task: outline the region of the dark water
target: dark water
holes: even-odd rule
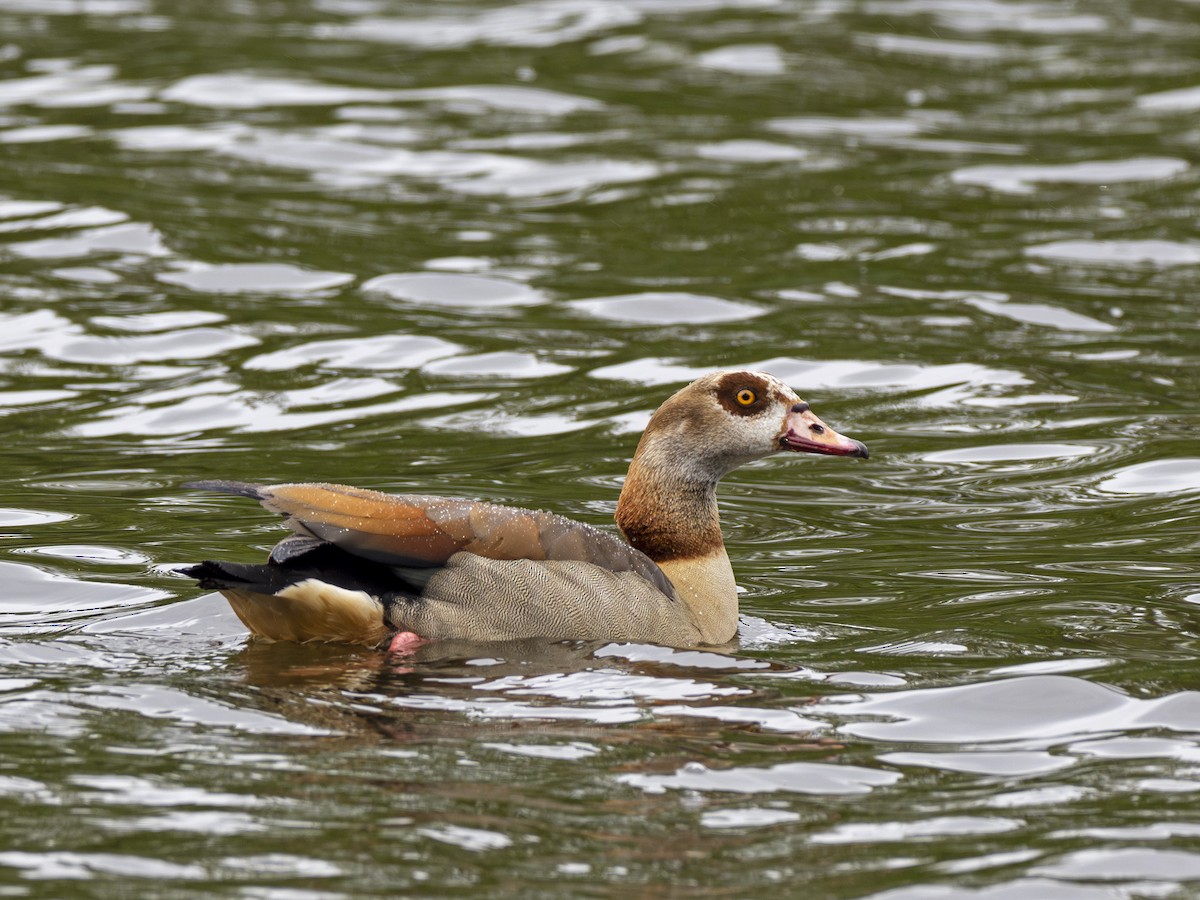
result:
[[[1076,900],[1200,896],[1200,570],[1197,566],[1200,216],[1200,7],[1193,2],[991,2],[987,0],[538,0],[515,4],[117,0],[0,0],[0,408],[5,429],[0,495],[0,892],[5,896],[750,896]],[[354,648],[250,645],[219,597],[204,596],[170,569],[205,556],[252,560],[281,533],[270,516],[235,498],[202,497],[179,486],[193,479],[322,480],[495,499],[608,524],[635,436],[658,401],[694,373],[750,364],[789,380],[830,424],[872,446],[871,461],[774,459],[735,474],[723,490],[723,518],[743,597],[742,650],[734,657],[633,645],[437,647],[408,662]]]

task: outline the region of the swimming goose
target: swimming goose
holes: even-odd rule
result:
[[[220,590],[252,634],[266,640],[345,642],[402,649],[430,640],[492,641],[525,638],[637,641],[680,647],[726,644],[737,635],[738,593],[720,529],[715,490],[719,478],[747,462],[785,451],[867,458],[867,447],[828,428],[790,388],[771,375],[746,370],[708,374],[675,393],[656,410],[640,439],[617,505],[616,521],[626,540],[552,513],[446,497],[388,494],[335,484],[261,485],[227,481],[199,481],[187,487],[248,496],[285,518],[293,533],[274,547],[266,564],[252,565],[208,561],[180,570],[205,588]]]

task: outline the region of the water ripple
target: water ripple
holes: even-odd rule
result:
[[[1055,741],[1090,733],[1104,734],[1115,729],[1156,728],[1186,732],[1200,729],[1200,693],[1182,692],[1149,701],[1126,696],[1111,688],[1067,676],[1041,675],[970,685],[867,696],[861,700],[832,706],[826,711],[840,717],[888,717],[891,721],[855,721],[840,727],[846,733],[876,740],[909,740],[957,743],[992,741]],[[1024,702],[1033,691],[1040,700],[1035,708]]]
[[[1100,161],[1050,165],[1024,165],[1020,164],[972,166],[956,170],[949,176],[954,183],[989,187],[994,190],[1016,193],[1033,192],[1040,184],[1073,184],[1104,185],[1169,179],[1189,170],[1189,163],[1181,159],[1165,157],[1140,157],[1131,159]]]
[[[742,767],[712,771],[700,763],[690,763],[672,775],[629,774],[617,777],[619,782],[653,793],[661,793],[669,789],[754,794],[783,792],[820,795],[831,794],[865,794],[877,787],[885,787],[900,781],[900,774],[852,766],[797,762],[780,764],[766,768]]]
[[[391,299],[419,305],[460,308],[486,308],[533,305],[546,302],[548,298],[541,292],[522,283],[475,275],[430,273],[417,272],[382,275],[369,280],[361,286],[364,291],[383,295]]]
[[[1200,490],[1200,458],[1181,458],[1140,463],[1122,468],[1099,483],[1096,489],[1113,494],[1144,494],[1190,492]]]
[[[0,610],[0,812],[14,836],[0,864],[16,892],[115,894],[142,882],[198,893],[223,884],[248,896],[405,894],[692,893],[880,897],[1101,898],[1186,894],[1195,884],[1200,579],[1195,566],[1197,319],[1195,4],[1083,5],[1057,0],[526,0],[416,6],[366,0],[210,6],[123,0],[0,0],[0,409],[6,428]],[[333,479],[385,490],[449,493],[553,509],[606,529],[636,436],[664,396],[698,374],[732,367],[765,367],[793,383],[833,425],[871,444],[866,462],[793,457],[741,468],[721,484],[723,526],[742,598],[736,651],[528,641],[494,646],[432,645],[406,658],[365,648],[252,642],[226,602],[176,573],[202,558],[257,559],[282,532],[266,512],[180,488],[195,478]],[[366,820],[392,849],[362,866]],[[65,825],[82,822],[85,844],[60,847]]]
[[[1024,252],[1028,256],[1053,262],[1086,264],[1107,267],[1118,266],[1146,266],[1164,268],[1175,266],[1200,265],[1200,244],[1195,243],[1153,239],[1137,240],[1092,240],[1078,239],[1051,242],[1025,248]]]
[[[534,0],[530,2],[510,4],[502,8],[483,10],[472,16],[448,14],[423,17],[397,17],[367,16],[342,25],[320,25],[317,34],[321,38],[352,39],[394,43],[429,49],[459,48],[477,44],[517,47],[550,47],[587,38],[611,30],[640,23],[643,14],[632,5],[622,2],[594,3],[583,0]]]
[[[462,353],[462,346],[435,337],[412,335],[382,335],[380,336],[312,341],[293,347],[255,356],[245,362],[245,367],[252,370],[281,371],[314,364],[334,370],[356,369],[377,370],[397,370],[417,368],[433,360]]]
[[[569,305],[590,315],[626,323],[664,325],[687,323],[712,323],[747,319],[764,314],[766,310],[746,304],[717,298],[685,293],[652,292],[640,294],[596,298],[572,301]]]
[[[353,281],[353,276],[345,273],[313,271],[288,264],[268,263],[251,264],[229,264],[217,266],[194,266],[185,271],[159,273],[156,278],[164,283],[182,286],[194,291],[206,293],[306,293],[339,287]]]
[[[9,244],[8,249],[21,256],[37,259],[85,258],[97,254],[126,254],[136,257],[159,257],[168,255],[169,251],[160,233],[150,225],[139,223],[131,223],[101,228],[86,229],[70,236],[32,240]]]

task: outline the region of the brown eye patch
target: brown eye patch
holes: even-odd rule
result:
[[[768,404],[769,396],[769,386],[759,377],[751,373],[743,372],[727,373],[716,385],[716,395],[719,403],[728,411],[734,414],[743,416],[756,414],[764,410]]]

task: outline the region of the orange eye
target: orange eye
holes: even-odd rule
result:
[[[755,403],[757,398],[755,392],[747,388],[743,388],[737,392],[736,397],[737,402],[742,406],[749,406]]]

